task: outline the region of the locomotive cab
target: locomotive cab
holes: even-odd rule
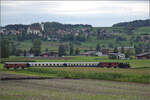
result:
[[[31,64],[27,63],[27,67],[30,67],[30,65]]]

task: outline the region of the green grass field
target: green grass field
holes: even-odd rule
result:
[[[10,69],[12,70],[7,70],[2,67],[3,66],[1,63],[1,70],[13,73],[26,74],[36,75],[43,76],[53,77],[70,78],[80,78],[93,79],[108,80],[119,81],[136,82],[145,83],[149,83],[149,79],[150,75],[149,72],[150,64],[150,60],[135,60],[137,59],[129,60],[111,60],[107,58],[109,57],[86,57],[82,56],[82,57],[77,56],[75,57],[71,56],[69,57],[55,58],[51,59],[45,58],[46,59],[37,58],[33,58],[15,57],[11,57],[8,59],[3,59],[3,63],[5,61],[26,61],[45,62],[126,62],[130,64],[132,68],[128,69],[122,69],[116,68],[118,69],[110,68],[86,68],[76,67],[78,68],[70,67],[60,67],[62,68],[56,67],[48,67],[50,68],[44,67],[46,68],[38,67],[39,68],[32,67],[25,70],[21,70],[21,69],[16,70]]]
[[[125,69],[103,68],[93,68],[85,67],[87,68],[79,67],[60,67],[48,67],[50,68],[44,67],[32,67],[24,70],[20,69],[14,70],[15,69],[11,69],[7,70],[2,68],[0,69],[5,72],[21,74],[26,75],[33,75],[43,77],[60,78],[78,79],[90,79],[107,80],[117,81],[130,82],[147,83],[149,83],[149,79],[150,75],[149,74],[149,70],[148,68],[144,69]]]

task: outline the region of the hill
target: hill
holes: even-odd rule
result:
[[[143,49],[143,51],[149,50],[147,49],[150,48],[149,44],[150,40],[150,29],[148,25],[149,24],[143,24],[148,22],[150,20],[136,20],[136,21],[121,23],[115,24],[111,27],[93,27],[90,25],[77,24],[73,25],[69,24],[64,24],[56,22],[52,22],[34,23],[30,25],[8,25],[2,28],[1,29],[1,36],[4,37],[8,38],[10,42],[13,42],[16,47],[17,48],[23,50],[29,50],[32,46],[32,41],[35,39],[40,39],[42,42],[42,51],[43,51],[47,48],[50,50],[58,50],[58,48],[60,44],[69,45],[70,42],[73,43],[75,48],[80,48],[81,52],[85,50],[95,50],[97,44],[100,44],[101,49],[102,48],[108,48],[112,49],[116,47],[138,47]],[[133,28],[127,27],[125,26],[134,26]]]
[[[118,23],[113,25],[113,27],[135,27],[133,28],[140,27],[145,27],[150,26],[150,19],[145,19],[147,20],[137,20],[129,22],[124,22]]]

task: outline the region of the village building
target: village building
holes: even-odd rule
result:
[[[20,31],[12,30],[9,32],[14,35],[18,35],[22,33]]]
[[[6,29],[4,28],[0,28],[0,34],[4,34],[6,31]]]
[[[109,54],[109,49],[108,48],[104,48],[101,50],[102,54],[107,55]]]
[[[34,34],[38,35],[36,34],[41,34],[44,29],[44,24],[42,23],[43,24],[31,25],[28,27],[27,32],[29,34]],[[41,36],[42,35],[40,35],[40,36]]]
[[[144,53],[143,53],[136,55],[136,58],[139,59],[150,59],[150,52],[146,52]]]
[[[80,34],[78,33],[74,33],[74,36],[78,36]]]
[[[39,34],[41,32],[39,28],[28,27],[30,28],[27,29],[27,33],[30,34]]]

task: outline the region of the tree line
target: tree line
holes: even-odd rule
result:
[[[33,41],[32,46],[29,51],[25,50],[23,50],[16,48],[16,47],[15,43],[10,41],[6,38],[1,38],[0,41],[0,58],[8,58],[10,56],[20,56],[22,53],[22,56],[27,56],[27,53],[32,54],[35,56],[40,56],[41,52],[41,50],[42,42],[39,40],[38,39],[34,40]],[[70,53],[68,54],[72,56],[75,55],[79,55],[80,53],[80,52],[79,48],[76,48],[76,50],[71,42],[69,45],[69,49],[70,50],[68,50],[67,49],[65,45],[60,45],[58,49],[58,54],[60,57],[63,56],[68,55],[67,53],[67,51],[70,51],[68,52]],[[45,52],[48,52],[48,48],[46,48]]]
[[[12,42],[7,38],[1,37],[0,40],[0,57],[3,58],[7,58],[12,55],[19,56],[21,55],[19,54],[23,54],[24,57],[25,55],[26,57],[27,53],[34,54],[34,56],[40,56],[41,52],[41,50],[42,42],[38,39],[33,40],[32,46],[29,51],[25,50],[23,50],[16,48],[16,46],[14,42]],[[80,49],[79,48],[75,48],[73,42],[70,42],[69,45],[60,45],[58,48],[58,56],[64,56],[68,55],[72,56],[81,54],[80,53]],[[113,48],[113,52],[116,53],[118,53],[120,51],[121,53],[125,53],[125,54],[127,58],[133,55],[139,54],[143,52],[148,52],[150,50],[150,46],[149,44],[149,48],[143,49],[144,48],[143,45],[135,45],[134,48],[134,50],[129,48],[128,50],[124,50],[126,49],[123,47],[121,47],[121,50],[117,50],[119,49],[116,47]],[[101,53],[102,48],[106,48],[103,46],[99,44],[101,43],[98,43],[95,48],[96,51],[100,51]],[[45,52],[48,52],[48,49],[46,49]]]

